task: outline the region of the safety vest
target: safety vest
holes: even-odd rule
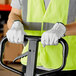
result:
[[[22,6],[22,15],[25,31],[28,34],[26,35],[41,36],[43,32],[48,30],[51,29],[56,22],[61,22],[65,24],[72,23],[70,22],[75,22],[76,16],[76,0],[52,0],[50,1],[48,6],[46,10],[45,7],[45,5],[44,0],[23,0],[22,3],[23,3]],[[45,68],[49,68],[54,69],[60,67],[62,64],[62,48],[61,44],[59,44],[56,46],[46,46],[44,49],[41,43],[40,41],[39,43],[38,52],[38,56],[37,65],[40,66],[44,66]],[[75,46],[76,42],[76,36],[67,36],[63,38],[68,42],[69,48],[69,52],[66,65],[64,69],[65,70],[72,70],[76,69],[76,44]],[[21,63],[25,65],[27,60],[27,58],[22,58],[21,61]],[[26,53],[24,52],[28,51],[28,43],[26,47],[25,46],[22,53]]]

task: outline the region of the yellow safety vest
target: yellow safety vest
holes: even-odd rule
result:
[[[57,22],[61,22],[65,24],[70,23],[75,21],[76,13],[76,0],[51,0],[46,10],[45,7],[44,0],[23,0],[22,11],[23,11],[22,14],[23,21],[25,25],[24,28],[25,26],[25,31],[27,34],[28,35],[41,36],[43,32],[48,30],[52,28],[53,25]],[[39,43],[38,52],[38,56],[37,65],[40,66],[44,66],[45,68],[49,68],[54,69],[59,67],[60,65],[61,67],[62,61],[62,47],[59,43],[57,46],[46,46],[44,49],[41,43]],[[67,36],[63,38],[68,42],[69,46],[69,52],[67,60],[66,67],[65,66],[64,70],[72,70],[76,69],[76,50],[75,52],[76,48],[76,44],[75,46],[76,40],[76,36]],[[26,65],[27,58],[22,58],[21,61],[22,64]],[[26,53],[24,52],[28,51],[28,43],[26,47],[25,46],[22,53]]]

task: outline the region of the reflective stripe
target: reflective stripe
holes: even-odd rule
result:
[[[37,30],[38,27],[38,30],[40,30],[41,23],[35,23],[33,24],[33,22],[31,22],[29,23],[29,22],[28,23],[26,19],[27,19],[27,7],[28,5],[27,5],[28,3],[27,3],[27,0],[22,0],[23,6],[22,6],[22,10],[23,12],[22,12],[22,18],[25,25],[27,27],[28,25],[29,29],[28,30],[30,30],[31,29],[32,30],[32,29],[34,30]],[[44,30],[48,30],[50,28],[46,29],[44,24]],[[48,25],[48,23],[46,23],[47,27],[49,27]],[[38,26],[35,26],[36,24],[39,25],[39,29]],[[30,28],[30,26],[34,27],[34,29],[33,28]],[[49,25],[52,25],[52,26],[49,26],[52,27],[53,26],[52,24],[49,24]],[[59,20],[55,21],[56,22]],[[31,25],[29,26],[29,24]],[[46,18],[45,18],[46,21]],[[61,21],[62,21],[62,18]],[[28,0],[29,1],[29,0]],[[63,1],[64,2],[64,1]],[[51,2],[52,3],[52,2]],[[49,4],[50,5],[50,4]],[[46,5],[47,6],[47,5]],[[48,16],[48,15],[47,15]],[[32,18],[33,18],[33,17]],[[52,18],[53,19],[53,18]],[[59,18],[58,18],[59,19]],[[65,19],[64,19],[65,20]],[[45,22],[45,21],[44,22]],[[49,23],[50,23],[50,22]],[[32,24],[31,23],[32,23]],[[34,26],[35,26],[35,27]]]
[[[43,28],[43,30],[49,30],[55,25],[52,23],[44,23]]]
[[[35,23],[29,22],[31,23],[27,22],[26,23],[27,13],[27,3],[28,5],[27,0],[22,0],[22,12],[23,10],[22,14],[22,18],[25,25],[25,27],[24,25],[25,29],[30,30],[41,30],[41,29],[40,26],[41,28],[41,23]],[[76,18],[76,0],[70,0],[69,7],[68,17],[67,22],[68,23],[74,22]],[[48,30],[49,28],[50,27],[50,28],[54,25],[49,23],[44,23],[43,27],[44,25],[43,29],[44,27],[44,30]],[[46,5],[47,7],[47,4]],[[64,9],[64,11],[65,11],[65,10]],[[52,26],[50,26],[50,25],[51,25]]]
[[[70,4],[69,8],[68,17],[67,23],[70,23],[75,21],[76,17],[76,0],[70,0]]]
[[[27,13],[27,0],[22,0],[22,18],[24,23],[26,23]]]
[[[27,24],[25,24],[24,29],[27,30],[40,30],[41,32],[41,29],[42,23],[37,23],[31,22],[27,22]],[[54,24],[52,23],[43,23],[43,30],[48,30],[52,28]]]
[[[51,0],[44,0],[45,6],[46,10]]]
[[[75,9],[76,5],[76,0],[70,0],[69,7],[68,17],[67,22],[68,23],[74,22],[76,18],[76,7]],[[23,9],[22,16],[23,22],[26,23],[27,13],[27,0],[22,0],[22,11]],[[47,1],[48,0],[43,0],[46,2],[47,2],[45,5],[46,7],[47,8],[49,0],[48,3]],[[27,22],[27,24],[28,24],[28,23]]]
[[[24,25],[24,29],[27,30],[41,30],[42,23],[27,22],[26,20],[27,18],[27,3],[28,5],[27,0],[22,0],[22,17]],[[52,28],[54,24],[52,23],[43,23],[43,30],[48,30]]]
[[[47,46],[44,49],[41,43],[39,43],[39,47],[38,47],[39,49],[38,49],[38,59],[37,60],[38,60],[37,63],[38,66],[44,66],[45,68],[51,68],[51,69],[54,69],[60,67],[62,63],[61,61],[62,61],[62,51],[61,50],[62,50],[62,46],[60,46],[60,44],[56,46]],[[46,17],[48,16],[48,18],[45,19],[45,20],[47,19],[50,18],[54,20],[55,18],[58,18],[59,19],[58,21],[62,21],[66,23],[67,21],[66,20],[67,20],[67,18],[66,18],[66,20],[65,20],[65,17],[67,17],[67,15],[64,17],[64,14],[65,12],[68,12],[67,14],[69,14],[68,19],[70,19],[68,22],[68,23],[74,21],[75,18],[73,18],[74,17],[73,14],[76,14],[74,13],[76,11],[76,9],[73,9],[73,8],[76,8],[75,4],[76,4],[76,1],[75,0],[60,0],[58,1],[58,0],[52,0],[53,2],[54,3],[54,1],[57,1],[57,2],[55,2],[55,4],[52,4],[53,5],[52,7],[54,7],[54,5],[56,5],[57,6],[57,4],[60,5],[59,7],[56,7],[56,9],[53,10],[53,8],[52,8],[52,16],[54,16],[54,18],[51,17],[49,17],[49,14],[51,14],[50,11]],[[64,68],[64,70],[74,70],[74,69],[76,70],[76,61],[75,58],[76,58],[75,52],[76,53],[75,49],[76,50],[76,45],[75,44],[76,43],[76,36],[68,36],[68,37],[67,36],[65,38],[66,41],[68,42],[69,45],[69,54],[68,54],[67,63],[66,63],[66,67]],[[41,15],[45,14],[43,13],[44,10],[42,9],[43,7],[41,8],[41,6],[37,6],[37,7],[35,7],[34,11],[36,9],[36,11],[35,12],[32,12],[32,14],[31,17],[33,17],[33,14],[34,16],[37,16],[39,19],[40,17],[42,18]],[[24,31],[27,33],[27,35],[41,36],[42,34],[41,31],[37,31],[35,30],[35,31],[32,31],[32,30],[29,31],[29,30]],[[35,1],[36,2],[36,4],[34,3],[34,6],[31,6],[33,3],[32,2],[30,2],[31,3],[30,8],[36,6],[38,3],[40,1],[41,4],[41,1],[43,1],[43,0],[28,0],[28,1],[33,1],[34,2]],[[34,23],[30,23],[29,24],[28,23],[26,24],[26,19],[25,19],[26,17],[25,16],[26,13],[24,13],[24,15],[23,14],[25,20],[24,21],[27,26],[29,26],[32,25],[31,28],[33,27],[33,25],[35,25]],[[26,58],[21,59],[21,63],[25,65],[26,64]],[[28,47],[29,45],[27,44],[27,46],[24,48],[23,53],[25,53],[28,50]],[[50,23],[47,23],[48,24],[44,23],[44,25],[46,25],[47,26],[47,28],[51,28],[49,26],[52,25]],[[27,6],[25,5],[26,2],[24,2],[24,9]],[[61,19],[63,18],[64,20],[61,20],[59,19],[61,15],[62,16]],[[59,8],[60,6],[64,6],[62,8]],[[57,11],[57,14],[56,15],[54,15],[56,13],[55,10]],[[39,9],[41,9],[40,12],[38,12],[39,11]],[[27,0],[24,0],[24,1],[27,1]],[[68,6],[69,6],[69,9],[68,9]],[[39,9],[36,9],[38,7]],[[41,14],[40,16],[38,14]],[[38,24],[36,23],[37,26]],[[69,3],[69,1],[71,2]],[[59,4],[58,2],[60,2]],[[57,8],[59,8],[58,10]],[[68,12],[68,10],[70,11]],[[34,19],[36,19],[36,17]],[[71,19],[72,17],[73,19]],[[51,22],[51,20],[49,20]],[[41,24],[39,24],[41,26]],[[36,26],[37,28],[39,28]],[[67,7],[67,10],[66,7]],[[69,5],[69,4],[71,4]],[[72,7],[70,8],[70,7]],[[62,9],[62,8],[64,8]],[[30,12],[30,10],[29,11]],[[30,15],[29,16],[30,17]],[[56,17],[56,16],[58,16]],[[40,20],[42,20],[40,19]],[[30,22],[30,21],[28,20]],[[34,22],[34,20],[33,21]],[[35,21],[37,21],[35,20]],[[45,28],[45,26],[44,27]],[[73,1],[73,2],[72,1]],[[52,3],[52,2],[51,2]],[[74,3],[75,2],[75,3]],[[74,4],[73,3],[74,3]],[[40,8],[39,7],[40,7]],[[50,7],[49,7],[50,8]],[[27,11],[27,10],[26,11]],[[43,11],[42,10],[43,10]],[[59,10],[60,10],[60,11]],[[42,12],[41,11],[42,11]],[[37,12],[38,12],[38,13]],[[59,13],[58,13],[59,12]],[[35,13],[36,13],[36,14]],[[35,15],[34,15],[35,14]],[[36,14],[37,14],[37,15]],[[59,17],[59,18],[58,18]],[[47,21],[48,21],[48,20]],[[57,20],[56,20],[57,21]],[[32,22],[32,21],[31,21]],[[66,21],[66,22],[65,21]],[[30,24],[30,25],[29,25]]]

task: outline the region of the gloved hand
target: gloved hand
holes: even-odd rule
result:
[[[20,21],[14,21],[13,25],[12,25],[11,29],[8,30],[6,34],[8,41],[12,43],[18,43],[23,44],[24,40],[24,36],[25,34],[24,30],[23,25]]]
[[[60,23],[56,23],[53,27],[53,28],[43,33],[41,38],[41,42],[44,48],[46,45],[57,45],[58,44],[58,40],[62,37],[63,37],[66,31],[66,29],[64,25],[65,24]]]

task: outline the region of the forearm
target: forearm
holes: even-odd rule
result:
[[[15,20],[20,20],[22,23],[21,12],[21,11],[17,9],[12,8],[12,9],[8,17],[8,19],[7,23],[8,29],[10,29],[12,25]],[[15,12],[14,13],[14,11],[15,11]]]
[[[12,25],[15,20],[19,20],[22,21],[21,17],[15,14],[10,13],[10,15],[9,15],[7,23],[8,29],[10,29]]]
[[[66,31],[65,35],[68,36],[72,35],[76,35],[76,22],[72,22],[74,23],[68,24],[66,26]]]

